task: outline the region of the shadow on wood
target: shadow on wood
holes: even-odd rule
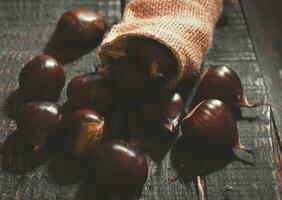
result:
[[[219,28],[227,26],[229,23],[229,19],[226,13],[224,12],[223,11],[218,21],[217,22],[216,27]],[[223,0],[224,8],[226,4],[227,6],[227,3],[228,2],[224,1]]]
[[[232,109],[232,111],[237,121],[246,121],[251,122],[258,121],[260,118],[258,116],[252,117],[244,116],[243,117],[242,112],[240,108],[236,108]]]
[[[31,101],[30,98],[27,97],[23,95],[23,92],[19,89],[15,89],[17,90],[12,91],[9,95],[5,100],[4,105],[4,109],[3,107],[4,112],[9,118],[14,119],[17,117],[17,113],[21,105],[28,102],[29,101]]]
[[[119,105],[115,105],[115,106],[111,113],[108,113],[104,115],[106,121],[104,129],[103,141],[107,141],[115,139],[122,140],[128,142],[129,140],[130,134],[129,125],[130,121],[128,113],[128,109]]]
[[[110,191],[115,188],[101,188],[99,185],[99,183],[95,183],[94,177],[93,179],[88,179],[83,181],[78,189],[74,199],[77,200],[130,200],[139,199],[141,195],[141,190],[139,196],[135,197],[123,197],[116,195],[112,192]]]
[[[77,110],[78,108],[77,109],[74,105],[73,106],[71,102],[67,101],[63,103],[62,106],[61,105],[63,115],[66,116]]]
[[[87,160],[77,159],[67,152],[57,152],[52,155],[50,159],[50,163],[48,166],[48,170],[50,175],[58,184],[67,185],[75,184],[83,179],[89,174],[90,162]]]
[[[131,137],[131,142],[135,144],[147,154],[153,160],[158,163],[160,163],[166,155],[177,135],[176,133],[172,133],[157,126],[141,125],[139,123],[139,126],[135,126],[131,129],[132,139]]]
[[[110,198],[108,193],[102,190],[98,187],[97,186],[93,180],[88,179],[84,181],[83,181],[80,186],[76,194],[74,199],[77,200],[97,200],[101,199],[105,200],[109,200]]]
[[[56,183],[64,185],[69,185],[74,184],[80,181],[86,177],[89,172],[90,162],[88,159],[78,159],[74,157],[68,148],[67,139],[67,134],[65,131],[64,121],[61,126],[61,130],[59,134],[49,139],[48,144],[48,149],[50,153],[50,159],[48,167],[48,171],[50,175],[55,181]],[[71,107],[67,109],[73,109]],[[68,112],[65,109],[64,112]]]
[[[224,12],[220,17],[216,25],[217,28],[219,28],[227,26],[229,22],[229,20],[226,14]]]
[[[239,108],[237,107],[233,107],[235,108],[231,108],[232,112],[234,116],[237,121],[246,121],[251,122],[258,121],[260,119],[259,116],[244,116],[242,115],[242,111],[240,107]],[[198,105],[201,101],[201,99],[200,101],[196,95],[195,97],[192,101],[191,108],[190,107],[189,112]]]
[[[3,170],[7,171],[8,172],[19,174],[24,174],[35,169],[40,165],[44,163],[48,158],[48,156],[47,152],[43,150],[39,152],[34,152],[34,147],[26,141],[26,138],[18,131],[13,131],[7,138],[4,142],[1,149],[1,154],[2,158],[1,163]]]
[[[46,45],[44,51],[44,53],[52,56],[56,59],[61,63],[64,64],[72,62],[78,59],[82,56],[86,54],[95,48],[101,43],[102,39],[103,38],[98,38],[94,41],[89,43],[90,44],[77,45],[73,45],[68,43],[64,41],[62,37],[60,37],[57,28],[52,35],[50,39]]]
[[[188,182],[195,181],[198,175],[199,176],[203,177],[215,171],[217,171],[223,168],[229,164],[234,161],[239,161],[245,164],[249,165],[253,165],[253,163],[243,160],[237,157],[232,150],[226,151],[216,151],[209,149],[193,149],[190,147],[189,142],[185,141],[181,136],[173,146],[171,154],[171,160],[173,168],[175,169],[178,175],[177,179],[178,178],[182,179],[184,182]]]
[[[36,99],[29,97],[26,95],[25,96],[24,92],[19,88],[10,93],[8,97],[5,99],[4,104],[3,110],[6,115],[10,118],[12,119],[16,119],[18,111],[22,105],[28,102],[35,101],[39,101],[39,99]],[[56,101],[58,100],[60,96],[53,98],[52,101]]]

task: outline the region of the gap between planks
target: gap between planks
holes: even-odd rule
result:
[[[277,105],[272,105],[276,102],[270,97],[273,91],[270,84],[266,80],[268,73],[264,76],[264,84],[267,89],[267,95],[270,102],[271,137],[272,142],[273,154],[275,169],[275,176],[277,181],[278,187],[277,189],[281,197],[282,195],[282,150],[281,146],[282,142],[282,138],[280,138],[281,134],[278,129],[279,123],[277,125],[277,121],[281,117],[274,114],[273,110],[277,108]],[[254,32],[257,27],[255,26],[263,25],[265,30],[267,27],[267,25],[262,23],[258,23],[254,25],[250,24],[252,22],[256,22],[261,19],[255,19],[256,11],[252,14],[245,13],[247,8],[248,8],[249,4],[254,5],[257,3],[251,2],[245,2],[240,0],[240,5],[242,9],[244,18],[247,24],[247,28],[249,36],[255,36]],[[262,68],[262,73],[266,71],[264,65],[266,61],[264,59],[260,59],[260,54],[262,53],[262,49],[258,44],[258,37],[254,38],[250,37],[254,46],[253,50],[258,61],[260,68]],[[270,2],[270,6],[273,6],[273,4],[278,2],[277,0],[273,0]],[[269,77],[272,81],[276,81],[276,79],[273,74],[273,76]],[[274,14],[273,16],[269,16],[269,20],[273,19]],[[262,41],[262,46],[265,45],[266,41]],[[279,62],[279,58],[272,62]],[[275,36],[275,34],[270,34],[267,36]],[[269,67],[274,63],[269,63]],[[276,97],[278,94],[272,94]],[[280,43],[281,44],[278,40],[278,47]],[[259,13],[262,15],[266,13]],[[278,12],[276,10],[272,12]],[[273,43],[269,44],[273,46]],[[256,2],[259,4],[261,2]],[[267,30],[270,32],[272,30]],[[275,65],[273,68],[277,67]],[[274,21],[278,23],[280,22]],[[252,27],[249,26],[252,25]],[[281,62],[281,56],[280,59]],[[275,83],[278,84],[280,83]]]
[[[278,188],[277,188],[281,196],[282,196],[282,156],[280,142],[279,144],[278,131],[275,122],[272,110],[272,107],[271,109],[271,129],[272,143],[274,158],[275,169],[275,173],[278,184]]]

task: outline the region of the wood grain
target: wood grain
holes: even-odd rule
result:
[[[0,39],[0,104],[2,109],[5,100],[11,92],[17,88],[18,75],[21,68],[29,59],[43,52],[51,37],[56,27],[56,23],[63,12],[70,8],[75,7],[87,8],[97,11],[105,16],[106,20],[109,25],[116,23],[120,18],[119,1],[91,1],[87,0],[79,1],[72,0],[68,1],[61,0],[55,1],[40,1],[26,0],[24,1],[14,0],[12,1],[1,1],[0,4]],[[55,179],[50,176],[49,166],[52,165],[52,159],[45,162],[35,168],[27,167],[27,173],[23,174],[17,169],[20,165],[29,162],[29,159],[21,159],[22,155],[26,155],[26,158],[33,156],[21,149],[15,148],[15,144],[22,144],[20,139],[13,139],[14,131],[16,126],[13,120],[7,118],[1,110],[0,115],[0,131],[1,151],[6,150],[1,155],[0,186],[0,199],[6,200],[15,199],[46,199],[51,200],[60,199],[64,200],[71,199],[75,197],[79,187],[79,179],[71,184],[58,184]],[[67,82],[75,76],[93,71],[94,64],[99,63],[96,54],[96,49],[92,49],[88,54],[82,56],[75,61],[64,65],[67,76]],[[71,169],[71,165],[63,165],[61,171],[70,172],[65,175],[71,177],[75,175]],[[10,158],[11,166],[4,170],[3,168],[5,160]],[[60,102],[64,101],[66,97],[64,88]]]
[[[244,12],[248,25],[248,29],[252,38],[253,43],[255,52],[262,71],[266,86],[267,91],[271,105],[271,107],[277,128],[279,139],[280,137],[280,147],[282,143],[282,125],[281,121],[282,117],[281,100],[282,96],[281,92],[282,86],[282,58],[281,54],[282,48],[282,40],[281,36],[282,30],[282,19],[281,15],[282,3],[279,1],[273,0],[267,1],[260,0],[256,1],[241,1],[242,6],[245,12]]]
[[[243,87],[248,96],[252,101],[256,101],[262,98],[266,105],[255,109],[242,109],[243,115],[258,118],[253,121],[239,121],[238,124],[240,140],[246,147],[255,150],[252,155],[242,151],[236,151],[235,153],[238,158],[254,163],[250,165],[235,159],[221,169],[210,174],[205,179],[208,199],[279,199],[279,193],[277,189],[277,184],[275,175],[274,156],[272,149],[271,132],[271,108],[268,104],[268,100],[266,92],[266,88],[263,75],[254,50],[252,41],[249,35],[248,30],[239,1],[235,0],[225,1],[225,9],[223,13],[226,19],[226,23],[218,28],[215,33],[214,47],[209,54],[205,63],[210,64],[220,63],[229,65],[238,72],[243,84]],[[224,34],[224,30],[229,30],[229,32]]]

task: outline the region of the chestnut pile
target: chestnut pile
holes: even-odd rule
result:
[[[22,69],[19,76],[19,85],[21,92],[31,100],[20,106],[16,116],[17,128],[25,136],[36,152],[50,148],[48,144],[62,136],[64,141],[61,145],[65,145],[68,152],[78,159],[89,159],[94,179],[104,188],[109,188],[110,192],[122,199],[129,199],[139,195],[148,175],[148,166],[144,153],[135,145],[121,140],[117,140],[114,136],[106,139],[107,129],[107,124],[115,107],[120,106],[127,106],[131,117],[136,120],[141,121],[152,126],[157,126],[171,134],[177,135],[179,126],[183,137],[194,149],[222,149],[229,150],[235,148],[245,149],[240,143],[235,117],[232,110],[241,106],[252,107],[260,105],[260,103],[249,103],[243,93],[242,85],[238,76],[231,68],[224,66],[214,66],[204,72],[199,82],[195,101],[195,106],[187,115],[183,115],[185,100],[179,92],[173,90],[156,92],[144,95],[140,88],[153,87],[155,83],[162,83],[163,76],[170,73],[167,66],[163,68],[159,67],[154,74],[155,81],[145,80],[143,86],[139,79],[142,75],[146,79],[146,74],[152,74],[152,69],[134,67],[126,65],[127,60],[114,61],[97,71],[73,78],[68,84],[67,89],[68,104],[72,107],[71,112],[66,112],[61,105],[56,103],[65,84],[66,77],[63,66],[54,58],[48,55],[39,55],[30,60]],[[107,27],[104,19],[93,11],[78,9],[73,9],[66,12],[60,19],[57,27],[61,37],[64,42],[82,45],[103,37]],[[129,76],[120,75],[121,72]],[[131,52],[132,56],[137,52]],[[143,59],[142,64],[146,65]]]

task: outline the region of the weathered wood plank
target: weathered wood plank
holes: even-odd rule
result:
[[[265,106],[250,114],[244,111],[244,115],[251,116],[260,116],[259,120],[254,122],[248,122],[240,121],[238,124],[241,141],[244,145],[251,149],[255,150],[252,156],[246,154],[248,153],[241,152],[237,152],[237,156],[245,160],[251,161],[255,164],[252,166],[242,164],[244,163],[237,162],[231,163],[221,170],[211,174],[206,177],[207,193],[209,199],[217,199],[221,198],[234,199],[280,199],[277,190],[277,183],[275,180],[275,172],[273,160],[272,147],[271,149],[272,144],[270,134],[270,123],[269,119],[270,115],[270,106]]]
[[[271,113],[271,120],[272,118],[271,127],[272,138],[273,146],[274,155],[275,171],[276,179],[278,183],[277,188],[278,186],[278,191],[280,192],[280,196],[282,196],[282,155],[280,146],[279,139],[277,131],[277,128],[274,120],[273,113]]]
[[[223,14],[227,17],[227,23],[217,29],[214,36],[218,40],[213,42],[223,45],[228,43],[225,38],[229,38],[234,40],[229,44],[243,41],[244,44],[247,41],[248,50],[236,51],[232,45],[226,45],[225,53],[221,51],[220,48],[212,49],[204,64],[215,64],[218,62],[229,65],[238,72],[243,84],[243,86],[248,96],[255,101],[262,98],[267,105],[254,109],[242,109],[244,116],[255,117],[255,121],[238,121],[240,140],[246,147],[254,150],[253,155],[240,151],[236,151],[237,157],[253,163],[253,165],[247,165],[239,161],[231,162],[220,169],[206,176],[205,180],[207,191],[207,199],[279,199],[279,194],[277,190],[277,184],[275,176],[275,171],[273,154],[271,136],[271,128],[270,107],[268,103],[264,81],[260,66],[258,64],[256,55],[253,49],[252,43],[247,31],[247,27],[243,17],[241,8],[238,0],[225,1],[225,7],[235,7],[231,9],[231,13],[225,14],[225,9]],[[234,30],[219,37],[215,36],[223,29]],[[243,32],[243,35],[235,32]],[[228,34],[234,35],[232,38]],[[237,16],[236,19],[231,16]],[[234,27],[241,27],[239,29]],[[236,14],[238,11],[240,14]]]
[[[265,1],[259,0],[255,2],[251,1],[241,1],[242,6],[245,12],[246,19],[250,33],[252,37],[253,42],[255,51],[257,55],[257,58],[264,76],[267,90],[271,104],[272,109],[275,121],[280,139],[280,149],[282,144],[282,113],[281,100],[282,96],[281,92],[282,86],[281,74],[282,58],[281,54],[282,48],[282,41],[281,37],[282,25],[282,19],[281,15],[282,3],[276,0]]]

